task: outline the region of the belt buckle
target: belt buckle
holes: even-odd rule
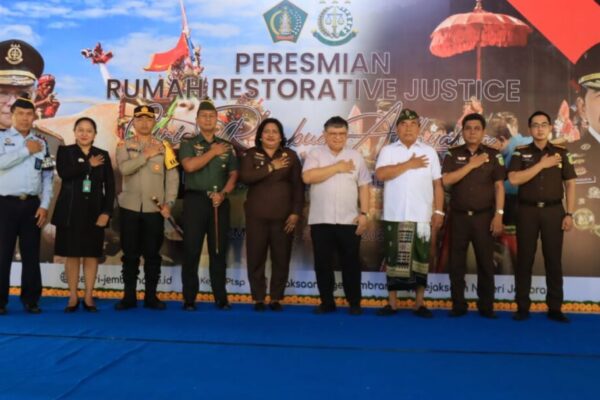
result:
[[[27,199],[28,195],[26,194],[22,194],[18,196],[19,200],[23,200],[22,201]]]
[[[474,215],[474,211],[467,211],[467,215],[469,216],[473,216]]]
[[[536,205],[536,207],[541,208],[545,207],[545,204],[547,203],[543,202],[537,202]]]

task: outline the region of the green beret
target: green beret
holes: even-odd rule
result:
[[[403,121],[408,120],[412,120],[417,119],[418,121],[419,117],[418,115],[415,111],[408,109],[403,109],[400,114],[397,120],[396,125],[397,125]]]
[[[210,111],[214,111],[216,112],[217,110],[212,101],[213,100],[207,99],[205,99],[201,101],[199,105],[198,112],[205,110]]]

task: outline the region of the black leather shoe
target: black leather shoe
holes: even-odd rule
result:
[[[256,302],[254,305],[254,311],[256,311],[261,312],[266,310],[266,306],[265,306],[264,302]]]
[[[193,312],[197,310],[197,305],[196,307],[195,303],[184,303],[182,308],[184,309],[182,310],[189,312]]]
[[[228,311],[232,309],[232,307],[228,301],[217,301],[215,304],[215,305],[219,310]]]
[[[76,305],[71,306],[67,305],[64,310],[65,313],[71,313],[76,312],[80,304],[79,298],[75,304]]]
[[[7,311],[6,306],[0,306],[0,315],[6,315],[7,313]]]
[[[565,323],[569,323],[570,321],[568,317],[563,313],[560,311],[549,311],[547,314],[548,319],[558,322]]]
[[[42,311],[39,306],[35,303],[31,303],[33,304],[26,304],[24,305],[25,311],[31,314],[40,314]]]
[[[363,312],[361,307],[359,306],[350,306],[349,310],[349,314],[353,316],[363,315],[362,314]]]
[[[392,308],[390,305],[387,305],[377,310],[376,315],[379,316],[389,316],[397,314],[397,310]]]
[[[332,313],[336,311],[336,306],[334,305],[329,305],[319,304],[313,311],[313,313],[318,315],[323,314]]]
[[[137,301],[131,301],[123,299],[122,300],[115,304],[115,310],[120,311],[128,310],[129,309],[136,308],[137,306]]]
[[[415,310],[413,310],[413,314],[419,317],[424,318],[433,318],[433,314],[429,309],[424,306],[421,306]]]
[[[150,299],[144,299],[144,308],[152,309],[161,311],[166,309],[167,308],[166,303],[155,297],[156,298]]]
[[[95,304],[94,305],[90,305],[86,304],[85,299],[82,303],[83,309],[88,312],[93,313],[99,312]]]
[[[448,315],[453,318],[462,317],[466,315],[467,315],[468,311],[467,309],[457,308],[452,308],[449,313]]]
[[[482,317],[489,319],[497,319],[498,317],[496,313],[492,310],[479,310],[479,315]]]
[[[278,301],[271,301],[269,305],[269,308],[273,311],[278,312],[283,311],[283,307],[281,303]]]
[[[528,311],[518,311],[514,313],[512,319],[516,321],[524,321],[528,319],[529,319],[530,316]]]

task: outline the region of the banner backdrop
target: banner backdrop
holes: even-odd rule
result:
[[[480,112],[488,121],[485,143],[501,149],[507,160],[517,144],[528,143],[527,118],[534,110],[543,109],[554,118],[553,141],[567,145],[572,153],[578,176],[574,231],[565,234],[564,268],[566,301],[600,301],[600,183],[597,178],[600,173],[600,102],[597,90],[584,91],[578,84],[578,65],[591,60],[600,66],[600,53],[592,51],[600,38],[594,23],[600,15],[600,6],[593,0],[578,1],[552,0],[537,8],[526,0],[490,1],[459,0],[337,1],[274,1],[238,0],[216,2],[207,0],[83,1],[12,2],[1,6],[0,40],[15,38],[31,43],[45,58],[44,75],[29,90],[36,95],[37,129],[47,137],[54,155],[59,143],[73,144],[73,122],[82,115],[94,117],[99,129],[95,145],[109,151],[113,162],[117,142],[133,134],[129,123],[136,104],[150,104],[160,110],[155,136],[171,141],[176,150],[182,139],[196,135],[194,120],[199,97],[210,96],[219,108],[219,136],[230,140],[240,153],[253,145],[256,127],[269,115],[282,121],[290,144],[303,159],[313,147],[323,144],[322,125],[330,116],[339,115],[350,120],[349,145],[361,152],[372,172],[380,148],[395,140],[395,119],[405,106],[421,114],[421,140],[434,146],[442,159],[449,146],[461,143],[460,119],[467,113]],[[369,229],[362,239],[363,293],[367,296],[386,296],[380,224],[383,184],[372,179]],[[250,293],[246,275],[244,203],[246,188],[239,184],[232,196],[228,289],[233,293]],[[316,295],[309,227],[304,225],[296,231],[287,293]],[[512,277],[516,256],[516,237],[508,198],[505,233],[496,242],[497,299],[512,299]],[[105,255],[98,278],[98,287],[119,289],[120,255],[118,212],[106,232]],[[158,290],[180,290],[181,237],[167,226],[163,250],[163,276]],[[444,228],[437,239],[437,258],[433,263],[428,296],[436,298],[449,298],[449,285],[446,273],[448,229]],[[66,287],[60,258],[53,255],[54,227],[50,224],[43,229],[43,280],[46,287]],[[209,291],[206,247],[200,264],[201,290]],[[545,295],[544,278],[534,278],[532,298],[543,301]],[[6,123],[10,96],[0,93],[1,123]],[[20,256],[17,250],[11,284],[19,286]],[[537,254],[533,275],[544,275],[543,259]],[[474,275],[468,275],[468,297],[476,296]],[[474,255],[469,254],[468,272],[475,272]],[[174,208],[175,218],[180,219],[181,199]],[[517,192],[507,183],[509,197]],[[117,175],[117,194],[122,179]],[[12,88],[1,86],[7,94]]]

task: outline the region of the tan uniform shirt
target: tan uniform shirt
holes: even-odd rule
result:
[[[117,148],[116,156],[118,167],[123,177],[122,191],[118,197],[119,206],[132,211],[149,213],[159,211],[152,198],[156,196],[161,204],[166,203],[173,204],[177,196],[179,181],[179,176],[177,168],[169,170],[165,169],[164,152],[149,159],[142,154],[146,145],[134,137],[120,143]],[[153,143],[161,143],[156,139],[152,138]]]

